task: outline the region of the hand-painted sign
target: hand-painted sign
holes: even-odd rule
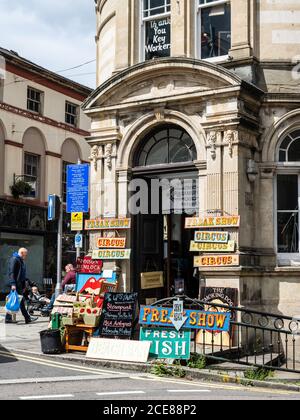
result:
[[[117,250],[112,249],[109,249],[105,250],[94,250],[92,254],[92,259],[109,260],[129,260],[131,255],[131,249]]]
[[[97,243],[98,248],[107,248],[105,249],[114,248],[121,248],[121,249],[126,247],[126,238],[98,238]]]
[[[230,327],[230,313],[207,312],[196,310],[185,310],[183,315],[188,318],[182,328],[189,329],[193,329],[215,331],[229,331]],[[171,319],[174,314],[173,308],[142,306],[140,312],[139,324],[146,325],[168,327],[173,327]]]
[[[194,267],[201,267],[199,268],[208,267],[232,267],[239,266],[240,262],[239,255],[207,255],[205,256],[200,256],[194,257]]]
[[[136,310],[138,297],[138,293],[106,293],[105,296],[99,330],[99,335],[102,337],[113,337],[121,339],[124,338],[131,338],[132,336],[134,323],[136,315]]]
[[[183,330],[179,332],[173,329],[149,328],[141,328],[140,333],[140,341],[151,341],[150,357],[161,359],[174,359],[189,360],[191,352],[191,330]]]
[[[79,213],[72,213],[71,216],[71,231],[82,231],[83,229],[83,213],[81,212],[77,212]]]
[[[233,253],[235,252],[235,248],[236,246],[235,241],[229,241],[229,242],[225,244],[213,243],[197,243],[193,241],[192,240],[190,247],[190,251],[193,252],[203,252],[201,253],[208,252],[216,252]]]
[[[161,57],[166,57],[170,56],[171,44],[171,19],[169,17],[161,19],[153,20],[152,19],[146,22],[145,23],[146,28],[145,35],[145,56],[146,60],[150,60],[154,58]]]
[[[220,243],[224,244],[228,243],[229,239],[229,233],[227,232],[212,232],[214,231],[209,232],[205,231],[195,232],[195,242],[198,243]]]
[[[190,218],[186,218],[185,225],[185,229],[200,229],[221,228],[240,228],[240,216],[213,217],[207,216],[206,217]]]
[[[103,262],[99,260],[94,260],[90,257],[85,257],[83,258],[81,257],[77,259],[76,267],[76,271],[79,273],[94,274],[100,274],[102,271],[103,266]]]
[[[85,225],[85,230],[91,231],[96,230],[115,230],[130,229],[131,227],[131,219],[111,219],[109,218],[107,219],[86,220]]]

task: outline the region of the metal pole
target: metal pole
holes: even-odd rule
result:
[[[55,293],[56,297],[60,294],[62,293],[62,246],[63,226],[63,205],[61,197],[60,198],[60,212],[58,224],[57,246],[57,281]]]

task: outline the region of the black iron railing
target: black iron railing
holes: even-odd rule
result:
[[[230,312],[231,316],[231,327],[229,333],[215,333],[207,331],[202,331],[198,333],[194,333],[193,341],[194,347],[194,352],[206,356],[206,358],[219,362],[229,362],[247,366],[300,373],[300,319],[277,314],[219,304],[209,303],[199,300],[190,298],[186,296],[178,296],[157,301],[153,306],[172,306],[173,301],[179,299],[183,300],[186,309],[198,309],[207,311]]]

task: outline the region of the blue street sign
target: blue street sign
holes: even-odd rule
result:
[[[60,200],[58,196],[54,195],[49,195],[48,200],[48,221],[54,221],[59,219],[60,208]]]
[[[68,165],[67,168],[67,213],[75,213],[79,212],[84,213],[88,213],[89,209],[89,164],[82,164],[78,165]]]
[[[83,235],[81,234],[77,234],[75,237],[75,247],[78,248],[82,248],[83,246]]]

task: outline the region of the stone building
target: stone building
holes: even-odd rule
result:
[[[239,303],[295,315],[299,309],[300,280],[299,218],[300,152],[300,87],[299,83],[300,1],[236,0],[97,0],[96,4],[97,24],[97,57],[98,87],[84,103],[84,111],[92,120],[89,142],[92,148],[91,216],[95,218],[106,217],[132,217],[132,228],[127,234],[128,247],[132,248],[131,261],[115,262],[121,269],[128,288],[141,291],[142,300],[169,295],[174,289],[175,281],[184,277],[187,294],[198,296],[199,282],[208,286],[239,289]],[[193,268],[193,255],[188,251],[193,232],[184,228],[185,213],[131,215],[128,206],[130,194],[128,187],[131,180],[139,178],[147,181],[165,178],[187,178],[198,180],[197,215],[241,215],[240,230],[229,229],[232,239],[237,242],[238,267],[203,267],[199,273]],[[164,272],[164,288],[142,290],[140,275],[149,272]],[[90,234],[94,249],[99,232]]]
[[[85,139],[91,122],[79,107],[91,92],[90,89],[43,68],[20,56],[15,52],[0,48],[0,292],[3,291],[7,278],[7,262],[10,255],[21,246],[26,246],[30,252],[28,263],[28,274],[33,281],[41,283],[43,278],[55,276],[56,270],[56,225],[47,223],[47,203],[49,193],[65,197],[65,180],[66,164],[77,163],[79,159],[87,162],[91,151]],[[71,251],[74,241],[70,239],[66,248]],[[30,191],[21,191],[20,187],[30,185]],[[65,254],[66,259],[71,258],[73,254]]]

